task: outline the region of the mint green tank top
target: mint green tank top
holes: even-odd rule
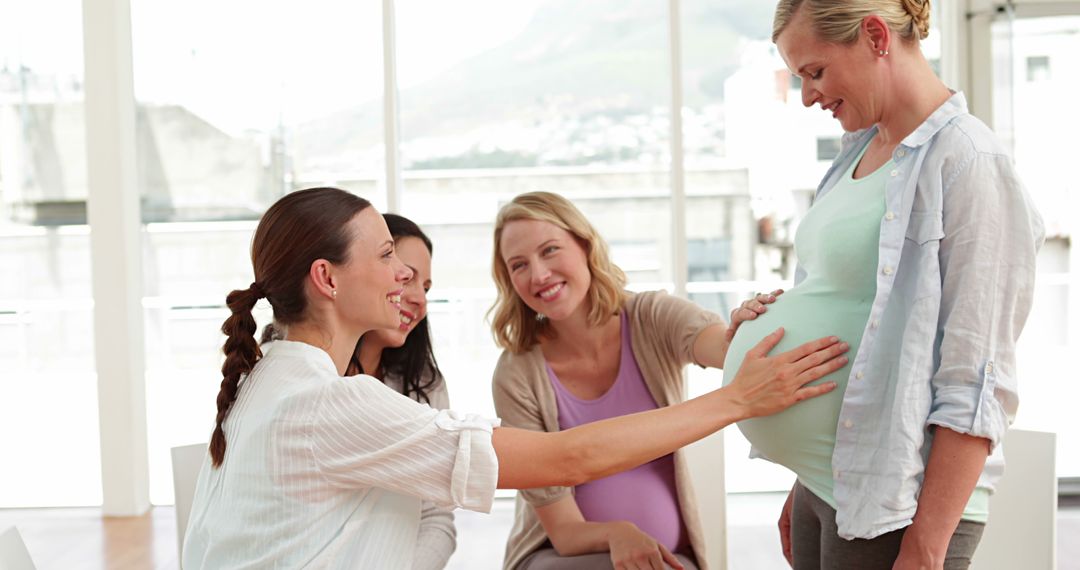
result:
[[[828,394],[802,402],[778,414],[739,422],[737,426],[763,456],[794,471],[803,485],[834,508],[832,458],[841,407],[853,360],[859,348],[876,292],[880,225],[885,212],[885,187],[893,164],[891,160],[869,175],[857,180],[851,176],[861,157],[861,153],[839,182],[815,202],[797,229],[794,243],[796,256],[807,275],[797,286],[781,295],[765,314],[742,324],[730,346],[724,366],[724,385],[731,383],[747,351],[769,333],[781,326],[785,326],[785,336],[771,354],[784,352],[813,339],[834,335],[850,344],[848,364],[816,382],[836,381],[838,387]],[[963,518],[985,522],[988,494],[978,488]]]

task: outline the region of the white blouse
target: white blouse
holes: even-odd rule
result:
[[[490,512],[499,468],[490,437],[499,421],[432,409],[400,394],[370,376],[340,377],[327,352],[303,343],[276,340],[243,383],[224,425],[227,445],[223,464],[215,470],[207,459],[199,475],[183,551],[183,567],[189,570],[208,568],[410,568],[416,548],[422,499],[443,506]]]

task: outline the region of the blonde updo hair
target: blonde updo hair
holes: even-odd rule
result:
[[[780,0],[775,10],[772,38],[774,43],[803,5],[815,30],[821,39],[829,43],[850,44],[857,40],[861,24],[864,18],[871,15],[878,15],[885,21],[891,30],[905,40],[922,40],[928,36],[930,24],[930,0]]]
[[[601,324],[621,310],[627,298],[625,287],[627,280],[625,273],[610,260],[607,244],[585,216],[565,197],[549,192],[532,192],[519,195],[499,210],[495,224],[492,274],[497,286],[497,299],[490,311],[493,336],[499,346],[516,354],[529,350],[549,328],[547,319],[538,319],[536,314],[516,293],[501,250],[501,237],[506,224],[520,220],[536,220],[550,223],[572,234],[585,251],[591,282],[585,298],[589,308],[587,323],[592,326]]]

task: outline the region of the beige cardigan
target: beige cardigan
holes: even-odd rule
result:
[[[658,291],[631,295],[625,306],[631,328],[631,344],[635,359],[642,372],[648,389],[659,406],[666,406],[683,401],[687,395],[682,368],[693,362],[693,344],[698,334],[709,325],[724,323],[721,317],[685,300]],[[496,411],[505,426],[549,432],[559,431],[557,404],[539,344],[526,352],[517,355],[504,350],[494,371],[493,392]],[[548,487],[520,491],[517,496],[515,521],[507,544],[503,570],[512,570],[526,557],[545,543],[547,536],[533,508],[551,504],[572,493],[570,487]],[[707,570],[702,529],[685,455],[680,451],[675,453],[675,471],[678,500],[690,543],[701,570]]]

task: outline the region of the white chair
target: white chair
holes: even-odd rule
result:
[[[0,531],[0,570],[35,570],[35,566],[16,527],[13,526]]]
[[[1017,430],[1008,430],[1005,440],[1006,471],[990,500],[988,523],[972,562],[972,570],[1055,570],[1056,564],[1057,482],[1055,460],[1056,435],[1052,433]]]
[[[175,511],[178,547],[178,554],[181,560],[185,533],[190,513],[195,491],[197,477],[202,465],[208,454],[208,444],[203,443],[171,448],[175,504]]]

